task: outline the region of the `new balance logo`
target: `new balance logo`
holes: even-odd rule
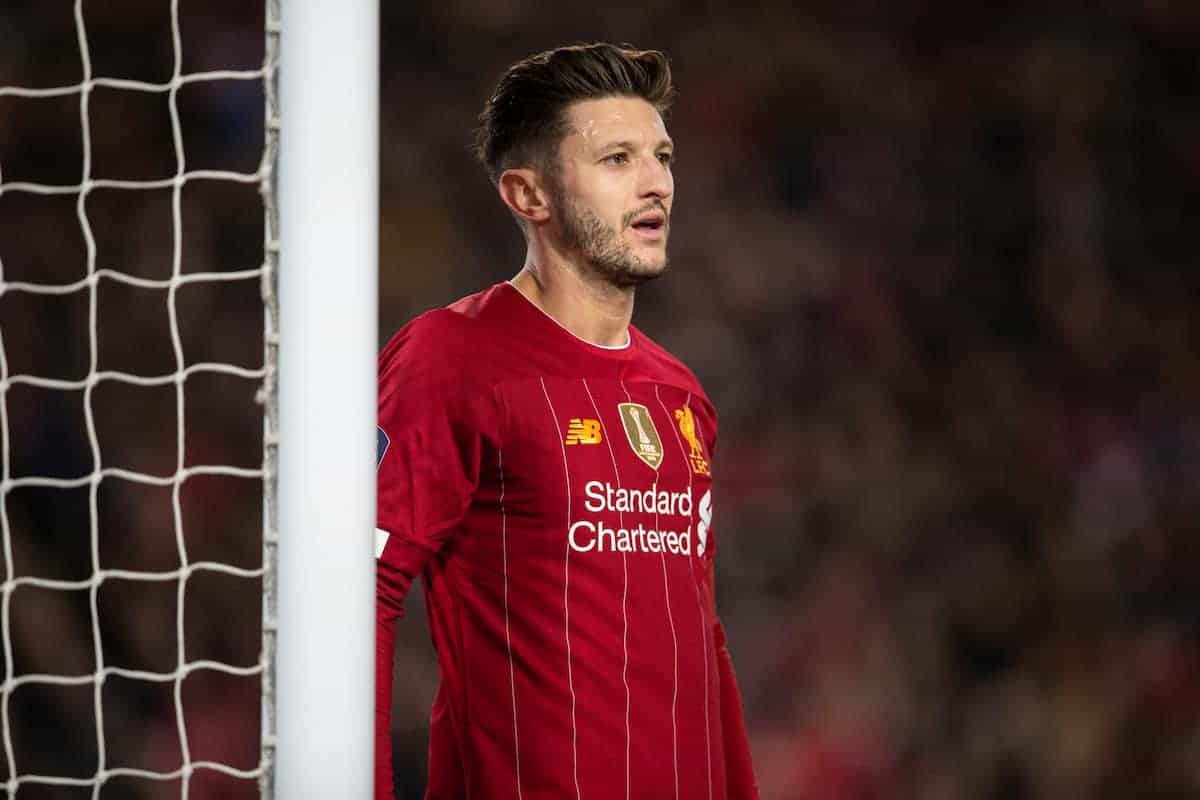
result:
[[[565,444],[570,445],[586,444],[590,445],[603,443],[600,422],[595,419],[571,418],[568,423]]]

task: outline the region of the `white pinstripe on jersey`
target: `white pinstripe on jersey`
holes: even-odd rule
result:
[[[677,707],[679,683],[678,678],[679,669],[678,658],[678,639],[673,616],[666,563],[665,552],[660,551],[667,614],[672,637],[673,649],[673,682],[672,705],[672,726],[674,785],[675,800],[679,800],[679,764]],[[633,402],[628,389],[622,380],[621,385],[629,402]],[[655,517],[655,530],[659,528],[658,512],[656,506]],[[656,397],[659,389],[655,384]],[[659,401],[661,406],[661,397]]]
[[[579,785],[576,710],[576,698],[574,689],[571,656],[568,595],[569,591],[569,574],[570,548],[569,534],[564,537],[567,541],[564,563],[564,626],[567,655],[567,664],[568,684],[571,696],[572,746],[573,769],[577,800],[581,800],[581,789]],[[564,433],[559,426],[557,415],[550,397],[544,378],[539,378],[550,412],[552,423],[556,432],[562,455],[566,488],[566,527],[569,532],[571,522],[571,486],[569,469],[564,442]]]
[[[625,690],[625,732],[626,736],[625,759],[626,798],[629,799],[631,790],[630,761],[631,733],[630,729],[631,695],[627,677],[628,669],[628,619],[627,610],[628,576],[627,554],[622,550],[623,581],[622,594],[622,612],[623,632],[622,639],[623,651],[622,680]],[[582,381],[601,427],[602,436],[608,448],[613,467],[615,479],[619,488],[622,486],[620,475],[610,437],[604,425],[602,416],[586,380]],[[623,512],[618,512],[620,528],[624,528]]]
[[[705,696],[704,701],[706,758],[707,774],[708,800],[712,799],[712,775],[708,685],[709,645],[711,634],[706,618],[698,580],[693,580],[701,626],[701,640],[704,651],[703,661],[704,667],[704,684]],[[671,425],[684,462],[688,465],[688,493],[692,495],[693,485],[692,472],[688,459],[689,451],[681,439],[677,426]],[[656,396],[665,414],[670,418],[670,414],[660,395],[656,385]],[[695,527],[698,504],[694,502],[690,525]],[[690,406],[691,392],[685,398],[685,407]],[[700,544],[697,530],[697,545]],[[698,424],[697,420],[697,436],[699,437]]]
[[[502,553],[503,563],[505,636],[509,666],[513,717],[515,774],[518,800],[522,799],[522,791],[520,773],[520,757],[516,691],[515,686],[515,669],[513,660],[509,618],[508,563],[507,536],[507,518],[505,504],[505,484],[503,462],[503,451],[501,447],[497,455],[500,484],[499,502],[502,522]]]

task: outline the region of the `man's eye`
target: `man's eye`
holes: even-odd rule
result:
[[[622,152],[610,154],[603,160],[609,163],[622,165],[628,163],[628,155]]]
[[[669,166],[674,162],[674,157],[673,153],[665,152],[658,154],[658,160],[663,164]]]

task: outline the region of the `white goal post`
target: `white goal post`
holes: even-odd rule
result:
[[[99,799],[113,783],[145,781],[178,786],[181,799],[206,793],[193,780],[226,779],[265,798],[370,798],[373,790],[375,448],[377,319],[379,0],[266,0],[263,56],[260,68],[184,71],[179,0],[153,0],[170,25],[170,76],[158,82],[94,71],[86,0],[76,0],[67,8],[83,72],[60,85],[44,85],[36,75],[0,76],[0,114],[42,102],[76,105],[66,118],[83,151],[77,179],[24,175],[35,159],[6,158],[0,142],[0,214],[27,199],[73,205],[73,217],[55,220],[56,229],[83,242],[77,272],[0,261],[0,487],[0,627],[4,671],[0,683],[0,790],[13,799],[58,788]],[[257,169],[198,168],[190,164],[181,92],[259,81],[265,94],[264,145]],[[238,265],[184,257],[186,193],[213,184],[260,190],[264,223],[262,263]],[[184,491],[211,478],[262,484],[262,562],[248,565],[207,555],[184,509]],[[94,171],[97,94],[122,94],[163,109],[169,117],[159,133],[175,165],[165,174],[135,178]],[[261,286],[264,324],[261,365],[233,358],[189,359],[181,296],[196,289],[216,305],[218,287]],[[262,463],[220,455],[211,463],[187,432],[188,422],[206,413],[187,400],[194,383],[214,378],[257,388],[263,408]],[[189,652],[185,632],[204,611],[187,605],[214,593],[188,589],[212,577],[262,584],[261,607],[235,610],[245,621],[262,614],[260,656],[206,658]],[[110,451],[99,396],[110,390],[164,392],[174,421],[172,462],[128,466]],[[245,760],[206,755],[198,742],[245,734],[244,730],[191,730],[198,701],[184,690],[189,678],[208,675],[261,684],[258,749]],[[170,233],[152,276],[104,256],[96,197],[148,197],[169,196]],[[102,346],[107,326],[123,326],[122,309],[100,299],[114,287],[156,299],[170,364],[106,367]],[[124,565],[114,558],[101,511],[115,485],[130,497],[143,490],[168,498],[166,518],[138,523],[168,560]],[[26,458],[34,424],[58,412],[37,406],[51,395],[69,396],[81,423],[65,438],[85,450],[92,466],[61,475]],[[112,642],[112,589],[168,619],[153,664],[126,665]],[[61,301],[82,308],[80,363],[65,366],[27,343],[60,331],[27,331],[42,305]],[[160,723],[179,747],[157,750],[133,729],[128,705],[109,706],[114,683],[165,696]],[[87,758],[56,757],[46,745],[18,742],[18,732],[38,727],[39,710],[59,710]],[[29,494],[85,496],[77,529],[56,532],[18,506]],[[28,555],[54,537],[71,540],[80,575],[54,567],[61,554]],[[120,130],[121,117],[110,117],[104,130]],[[36,310],[5,316],[23,302]],[[149,423],[131,438],[153,435]]]
[[[283,0],[279,96],[281,121],[279,190],[281,250],[280,273],[279,625],[276,711],[278,718],[276,793],[279,798],[369,798],[372,790],[374,695],[375,565],[372,541],[375,519],[375,453],[377,310],[378,150],[378,0],[331,3],[320,0]]]

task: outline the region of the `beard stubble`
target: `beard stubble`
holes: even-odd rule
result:
[[[619,231],[606,224],[591,210],[578,208],[560,192],[556,192],[555,202],[563,210],[562,221],[563,233],[569,248],[579,253],[582,262],[598,276],[610,284],[623,288],[633,287],[659,277],[666,271],[669,262],[664,251],[662,265],[649,263],[635,254],[630,246],[621,240]],[[656,207],[666,212],[660,203],[654,203],[624,216],[621,229],[628,227],[634,218]]]

